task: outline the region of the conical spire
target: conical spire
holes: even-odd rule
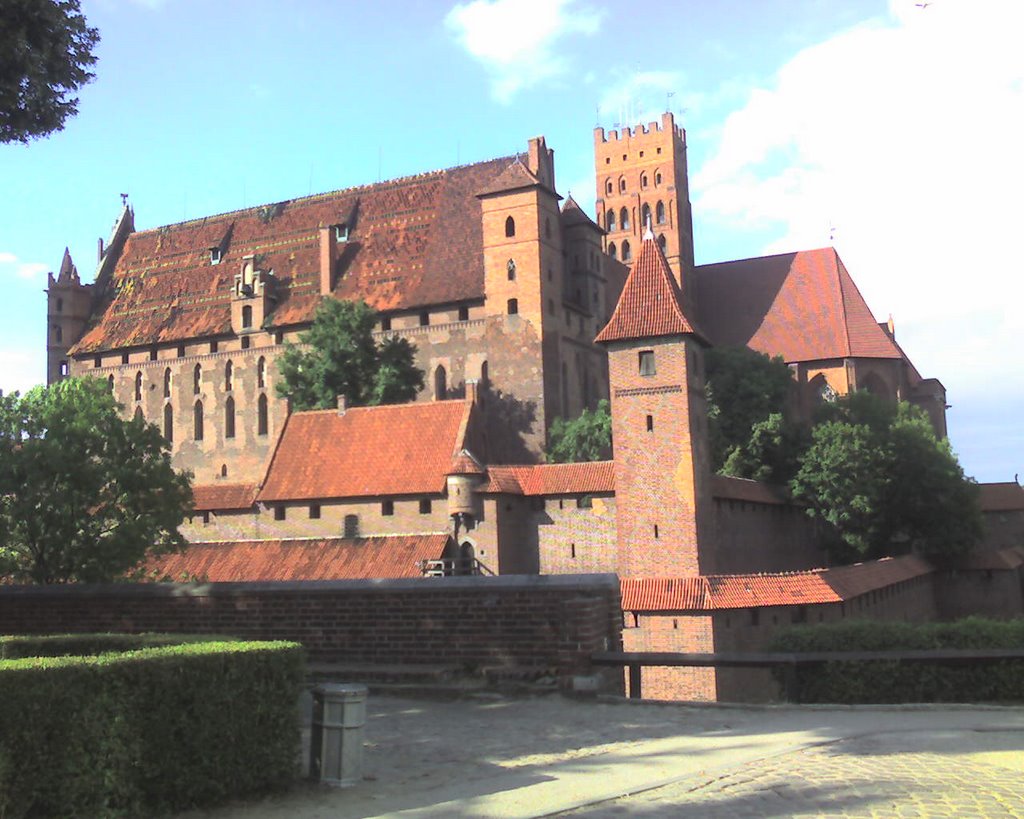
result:
[[[64,253],[58,276],[58,282],[78,282],[78,275],[77,270],[74,264],[68,248],[66,247]]]
[[[661,248],[648,224],[639,253],[628,276],[614,313],[608,323],[596,338],[596,342],[603,342],[678,335],[701,336],[685,313],[683,307],[683,298]]]

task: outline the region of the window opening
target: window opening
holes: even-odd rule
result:
[[[258,425],[257,434],[263,436],[268,435],[268,403],[266,394],[260,394],[258,401]]]
[[[516,231],[515,222],[512,216],[508,216],[505,223],[505,237],[513,237],[516,235]]]
[[[233,397],[229,396],[225,403],[225,438],[235,438],[235,403]]]

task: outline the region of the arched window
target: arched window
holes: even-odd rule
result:
[[[55,324],[54,328],[55,343],[62,343],[63,337],[63,332],[61,326]]]
[[[481,387],[485,387],[488,383],[488,362],[484,361],[481,365],[480,376],[480,383]]]
[[[666,220],[666,215],[664,203],[660,201],[656,203],[655,216],[657,224],[664,224]]]
[[[660,170],[655,172],[655,186],[657,187],[661,185],[662,181],[662,175]]]
[[[628,241],[623,241],[621,250],[622,256],[622,261],[629,261],[631,258],[631,249]]]
[[[441,364],[435,369],[434,380],[434,394],[435,400],[442,400],[446,398],[447,391],[446,380],[446,370]]]
[[[235,400],[230,396],[226,399],[225,406],[225,438],[235,438]]]
[[[266,394],[261,394],[258,399],[257,405],[258,425],[257,434],[263,436],[268,435],[268,402]]]
[[[225,391],[231,391],[233,388],[233,364],[230,360],[225,363],[224,380],[224,387]]]
[[[171,404],[167,403],[164,407],[163,414],[163,434],[168,443],[173,442],[173,410]]]
[[[109,392],[114,393],[114,377],[112,374],[108,376],[108,388]]]
[[[163,382],[163,395],[165,398],[169,398],[171,394],[171,368],[166,368],[164,373]]]
[[[344,527],[343,536],[346,538],[355,538],[359,537],[359,517],[355,514],[347,514],[344,518]]]
[[[616,216],[614,210],[609,210],[606,214],[606,229],[610,232],[616,230]]]
[[[642,190],[647,189],[648,185],[648,177],[646,173],[642,173],[640,179],[640,186]]]
[[[665,234],[660,234],[658,237],[658,243],[664,253],[665,249],[666,251],[667,242]]]
[[[242,310],[242,328],[252,328],[252,307],[249,305],[243,305]]]
[[[620,225],[622,230],[630,230],[630,223],[629,212],[627,208],[623,207],[620,212]]]
[[[193,436],[195,440],[199,441],[203,440],[204,426],[204,417],[202,401],[198,400],[194,404],[194,432]]]
[[[62,312],[63,306],[63,302],[62,298],[58,297],[56,300],[56,311],[58,312]]]
[[[228,475],[228,469],[226,464],[222,464],[220,472],[220,474],[222,478],[226,478]]]
[[[608,253],[611,258],[616,259],[617,257],[617,250],[614,242],[609,244],[608,249]]]
[[[609,178],[606,182],[606,193],[610,195],[614,193],[614,188],[613,181]]]
[[[193,373],[193,384],[194,394],[197,395],[200,393],[201,385],[201,365],[197,363],[194,368]]]
[[[507,301],[507,313],[510,315],[517,315],[518,311],[518,303],[517,299],[513,298]]]
[[[266,384],[266,358],[261,356],[258,361],[257,368],[257,384],[258,388],[265,388]]]
[[[508,216],[505,223],[505,237],[513,237],[516,235],[516,231],[515,222],[512,216]]]
[[[642,207],[641,212],[641,220],[642,224],[641,226],[644,230],[648,226],[651,220],[651,209],[649,204],[645,203]]]
[[[619,182],[619,193],[626,193],[626,181],[624,177],[620,177]]]
[[[507,262],[506,266],[507,272],[507,277],[509,281],[514,281],[516,277],[516,272],[517,268],[514,259],[510,258]]]
[[[142,392],[143,376],[141,371],[137,373],[135,379],[135,401],[141,401],[142,397]]]

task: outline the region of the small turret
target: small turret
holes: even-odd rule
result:
[[[82,335],[91,310],[91,286],[82,284],[69,251],[66,247],[57,278],[51,272],[48,276],[47,304],[47,383],[51,384],[69,376],[71,372],[71,362],[67,352]]]
[[[485,472],[483,467],[473,454],[466,449],[461,449],[453,454],[451,466],[447,475],[447,496],[448,512],[453,521],[454,532],[457,540],[460,529],[470,529],[477,518],[477,500],[475,489],[483,479]]]

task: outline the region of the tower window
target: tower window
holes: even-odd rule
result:
[[[427,498],[419,500],[419,514],[430,514],[432,510],[432,504],[431,499]]]
[[[648,177],[646,173],[643,173],[640,178],[640,186],[642,190],[647,189],[648,185]]]
[[[143,376],[141,371],[136,373],[135,382],[135,386],[134,393],[135,401],[141,401],[142,397],[142,392]]]
[[[171,394],[171,379],[172,377],[170,368],[166,368],[164,372],[163,383],[163,398],[169,398]]]
[[[617,257],[617,251],[615,243],[610,243],[608,247],[608,253],[611,258],[616,259]]]
[[[626,181],[624,177],[619,179],[619,193],[626,193]]]
[[[651,209],[649,204],[645,203],[642,207],[641,213],[641,217],[642,227],[646,228],[649,224],[651,220]]]
[[[59,365],[59,373],[61,377],[65,377],[69,375],[69,366],[67,361],[61,361]]]
[[[620,212],[620,224],[622,230],[630,230],[630,225],[629,212],[627,208],[622,208]]]
[[[638,352],[639,375],[644,376],[652,376],[656,374],[654,351],[650,350]]]
[[[516,229],[515,222],[512,216],[508,216],[505,223],[505,237],[514,237],[516,234]]]
[[[173,441],[173,410],[171,404],[167,403],[164,407],[163,414],[163,421],[164,429],[163,433],[165,438],[169,443]]]
[[[659,537],[659,528],[657,524],[655,524],[653,528],[654,539],[658,539]]]
[[[184,344],[182,344],[177,346],[177,357],[180,358],[184,357],[186,353],[186,349]]]
[[[258,421],[257,428],[257,434],[263,436],[268,435],[268,402],[265,394],[260,394],[257,404]]]
[[[394,502],[391,500],[383,500],[381,506],[381,516],[394,516]]]
[[[508,315],[518,315],[518,303],[517,299],[513,298],[507,301],[507,311]]]
[[[609,195],[613,194],[614,190],[614,186],[612,180],[608,179],[606,183],[606,193]]]
[[[251,305],[243,305],[241,315],[243,328],[252,328],[253,312]]]
[[[214,340],[209,342],[209,353],[216,353],[218,350],[218,341]]]
[[[248,335],[241,338],[241,348],[244,350],[250,348],[251,344],[251,339]]]
[[[435,369],[434,386],[435,400],[443,400],[447,397],[446,378],[446,370],[441,364]]]
[[[664,224],[666,220],[666,216],[665,207],[663,202],[659,201],[656,205],[655,212],[655,216],[657,224]]]
[[[631,250],[630,245],[628,241],[623,241],[621,250],[622,256],[622,261],[629,261],[631,258]]]
[[[658,243],[662,251],[666,251],[667,244],[667,240],[665,234],[660,234],[658,238]]]
[[[235,438],[235,403],[233,397],[229,396],[225,403],[225,438]]]
[[[516,278],[516,264],[514,260],[510,258],[507,263],[506,267],[507,271],[507,277],[509,281],[514,281]]]
[[[233,364],[230,360],[225,363],[224,378],[224,390],[230,392],[233,388]]]
[[[660,171],[656,171],[655,176],[655,187],[660,186],[662,182],[662,175]],[[660,154],[660,147],[658,151]]]
[[[121,358],[121,363],[124,364],[128,364],[129,362],[129,355],[127,352],[123,352]]]
[[[153,361],[157,360],[158,352],[156,346],[150,350],[149,355],[149,361]]]
[[[193,373],[193,390],[195,395],[200,394],[201,384],[201,365],[197,363],[194,368]]]
[[[257,384],[258,388],[265,388],[266,384],[266,361],[265,357],[261,356],[258,361],[257,366]]]
[[[616,230],[616,216],[614,210],[609,210],[606,214],[606,229],[610,232]]]
[[[63,306],[63,299],[58,297],[56,300],[56,312],[62,312]]]
[[[654,427],[653,415],[647,413],[646,418],[646,429],[649,433],[653,431]]]
[[[199,441],[203,440],[204,434],[204,415],[202,401],[196,401],[194,407],[194,440]]]

